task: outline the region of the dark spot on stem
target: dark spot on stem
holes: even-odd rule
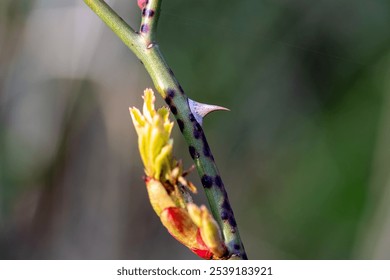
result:
[[[227,220],[229,216],[229,215],[226,211],[222,211],[221,215],[221,219],[223,220]]]
[[[142,24],[140,28],[140,31],[143,33],[148,33],[149,31],[149,26],[146,24]]]
[[[228,219],[229,224],[233,227],[235,228],[237,225],[235,219],[233,215],[230,215]]]
[[[175,95],[175,93],[174,91],[169,89],[167,92],[166,97],[165,95],[165,100],[168,105],[169,105],[171,111],[175,116],[178,112],[177,109],[174,103],[173,104],[173,99]]]
[[[198,152],[196,151],[195,147],[191,146],[189,146],[189,151],[192,158],[193,159],[198,159],[200,156]]]
[[[145,17],[153,17],[155,13],[154,10],[150,9],[148,9],[144,8],[142,12],[142,15]]]
[[[221,205],[223,216],[223,218],[221,217],[223,220],[227,220],[227,221],[232,228],[232,232],[235,232],[235,227],[237,226],[232,210],[229,202],[226,196],[226,190],[223,194],[224,198],[225,197]],[[221,215],[222,217],[222,214]]]
[[[217,186],[217,187],[221,189],[223,187],[223,183],[221,178],[218,174],[215,178],[215,183]]]
[[[221,206],[221,208],[228,212],[228,215],[230,215],[231,209],[230,204],[227,200],[226,197],[225,197]]]
[[[205,157],[210,157],[211,159],[212,155],[210,149],[206,141],[203,146],[203,153]]]
[[[173,114],[176,115],[177,113],[177,109],[175,105],[171,103],[170,105],[170,109]]]
[[[196,120],[193,114],[191,112],[189,115],[189,118],[191,122],[195,122]]]
[[[172,89],[168,89],[167,92],[167,97],[168,95],[171,99],[174,98],[175,94],[175,91]]]
[[[202,184],[204,187],[205,188],[211,188],[213,183],[213,181],[212,177],[207,175],[203,175],[201,179]]]
[[[204,133],[202,133],[201,136],[203,144],[203,152],[204,156],[209,158],[214,161],[214,158],[211,152],[210,148],[206,139]]]
[[[180,131],[183,132],[184,130],[184,123],[181,119],[177,119],[177,121]]]
[[[168,95],[165,97],[165,102],[170,106],[171,106],[172,100]]]
[[[200,123],[195,123],[194,126],[193,136],[197,139],[201,138],[201,137],[203,133],[202,134],[202,129],[200,125],[198,124]]]

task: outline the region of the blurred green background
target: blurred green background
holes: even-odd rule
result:
[[[215,113],[205,119],[204,128],[229,194],[248,255],[252,259],[390,259],[390,48],[390,0],[246,0],[240,1],[164,0],[158,35],[161,50],[190,99],[230,107],[231,112]],[[142,179],[143,169],[136,145],[136,136],[128,111],[129,106],[142,106],[142,89],[153,86],[147,73],[136,58],[81,0],[0,0],[0,259],[198,259],[192,253],[173,239],[165,230],[149,204]],[[140,13],[135,0],[107,1],[135,28],[139,27]],[[184,140],[175,125],[175,154],[188,167],[192,164]],[[198,176],[192,173],[191,179],[200,187]],[[202,190],[196,201],[206,203]]]

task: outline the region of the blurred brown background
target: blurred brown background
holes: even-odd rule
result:
[[[390,253],[390,41],[390,0],[292,0],[246,0],[240,1],[164,0],[158,35],[161,50],[190,98],[227,107],[231,112],[216,113],[206,118],[204,128],[227,188],[249,258],[256,259],[390,259]],[[128,106],[142,106],[142,89],[153,86],[147,73],[136,58],[81,0],[0,0],[0,259],[198,259],[195,255],[179,244],[166,232],[149,204],[142,178],[143,171],[136,144],[137,139],[128,112]],[[107,1],[137,30],[141,15],[135,0]],[[175,153],[188,167],[192,164],[184,141],[175,126]],[[193,181],[200,187],[196,174],[191,174]],[[205,203],[201,193],[197,201]]]

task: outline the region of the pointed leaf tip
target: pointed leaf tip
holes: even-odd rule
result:
[[[208,114],[214,111],[219,111],[221,110],[226,111],[230,111],[229,109],[221,106],[215,105],[206,104],[194,101],[195,100],[188,99],[189,106],[191,111],[195,117],[195,118],[201,126],[203,122],[203,118]]]

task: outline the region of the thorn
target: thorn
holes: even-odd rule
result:
[[[216,111],[222,110],[226,111],[230,111],[230,110],[224,107],[215,105],[205,104],[194,101],[190,99],[188,99],[189,106],[192,113],[194,114],[195,118],[200,125],[202,125],[203,119],[205,116],[211,112]]]

